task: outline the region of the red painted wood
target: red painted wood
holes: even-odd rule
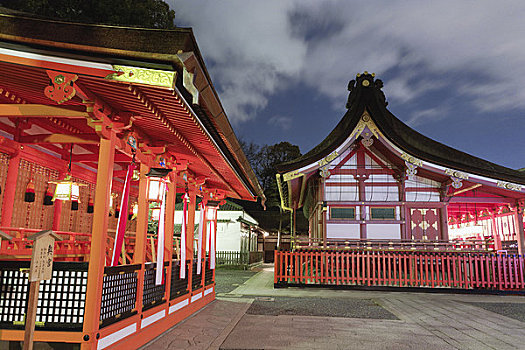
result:
[[[479,254],[428,252],[374,251],[327,251],[275,252],[275,274],[274,281],[288,283],[307,283],[348,285],[381,286],[389,285],[400,286],[461,288],[465,289],[480,288],[502,290],[517,290],[525,288],[525,271],[524,258],[520,256],[510,256],[491,254]]]

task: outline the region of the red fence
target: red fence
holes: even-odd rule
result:
[[[275,271],[274,284],[279,285],[296,284],[309,285],[387,286],[392,287],[417,287],[502,290],[525,290],[525,260],[523,256],[486,253],[403,251],[300,251],[275,251]]]

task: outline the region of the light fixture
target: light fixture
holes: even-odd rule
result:
[[[154,221],[159,221],[160,219],[160,214],[161,208],[153,208],[151,211],[151,219]]]
[[[57,184],[56,186],[52,201],[55,201],[56,199],[68,201],[76,201],[80,204],[79,196],[80,198],[79,189],[80,186],[86,186],[85,184],[81,184],[73,181],[71,177],[71,172],[72,154],[73,144],[71,144],[70,153],[70,157],[68,167],[68,172],[63,180],[55,181],[49,181],[49,183]]]
[[[169,182],[164,178],[173,170],[162,168],[150,168],[149,172],[146,175],[148,178],[149,187],[148,192],[148,197],[149,201],[161,202],[164,197],[165,187],[165,183]]]

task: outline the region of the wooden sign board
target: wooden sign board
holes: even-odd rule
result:
[[[52,275],[54,248],[55,238],[51,235],[42,235],[34,240],[29,277],[29,281],[32,282],[44,280],[51,280]]]

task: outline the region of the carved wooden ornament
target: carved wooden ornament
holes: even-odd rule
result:
[[[78,79],[78,75],[46,70],[47,73],[50,79],[51,85],[47,86],[44,90],[44,94],[49,98],[54,101],[60,104],[67,101],[71,99],[75,96],[76,91],[73,86],[73,82],[74,82]]]

